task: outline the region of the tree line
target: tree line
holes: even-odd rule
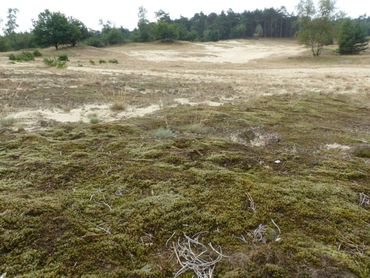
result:
[[[39,14],[37,19],[33,21],[33,28],[31,32],[16,33],[15,31],[18,26],[16,22],[18,9],[9,9],[5,25],[3,29],[4,35],[0,37],[0,51],[16,50],[26,48],[54,46],[57,50],[61,44],[75,46],[78,42],[97,47],[101,47],[129,42],[142,42],[159,41],[168,42],[176,40],[191,41],[212,41],[258,37],[271,38],[292,38],[298,36],[301,42],[313,47],[313,55],[320,55],[323,46],[332,43],[339,33],[340,26],[346,22],[347,26],[342,30],[359,29],[362,35],[370,35],[370,17],[363,16],[357,19],[349,19],[342,15],[335,14],[335,0],[319,0],[319,5],[317,9],[312,0],[301,0],[298,5],[298,14],[289,13],[284,6],[278,9],[272,8],[261,10],[247,11],[237,13],[230,9],[226,12],[206,14],[201,12],[195,14],[192,18],[182,17],[173,20],[168,13],[162,10],[155,13],[156,21],[150,22],[147,18],[147,12],[144,7],[139,7],[137,28],[131,31],[122,27],[117,28],[110,22],[100,21],[101,30],[90,30],[81,21],[58,12],[45,11]],[[350,29],[348,23],[352,24]]]

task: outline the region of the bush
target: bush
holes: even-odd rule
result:
[[[95,65],[95,61],[91,60],[89,61],[91,65]]]
[[[101,39],[95,36],[93,37],[92,37],[84,41],[86,42],[83,42],[87,45],[100,48],[105,46],[105,45]]]
[[[15,54],[10,54],[9,56],[9,60],[14,61],[16,60],[16,58]]]
[[[35,57],[42,57],[42,53],[38,50],[37,50],[33,51],[34,58]]]
[[[68,55],[66,54],[62,54],[58,56],[58,60],[60,61],[64,61],[65,62],[69,61]]]
[[[99,64],[103,64],[107,62],[106,61],[101,59],[100,61],[99,59]]]
[[[108,63],[118,64],[118,60],[116,59],[112,59],[108,61],[110,62]]]
[[[27,61],[33,61],[34,59],[34,54],[30,52],[23,52],[19,54],[10,54],[9,56],[9,60],[14,61],[22,62]]]
[[[61,68],[65,68],[67,66],[67,62],[65,61],[60,61],[59,58],[53,57],[51,58],[44,58],[43,63],[51,67]]]

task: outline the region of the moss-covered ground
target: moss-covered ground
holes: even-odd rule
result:
[[[302,96],[283,95],[261,97],[234,105],[228,104],[220,107],[190,106],[163,109],[158,113],[149,117],[132,119],[122,122],[90,124],[57,124],[45,130],[30,132],[3,127],[0,131],[0,272],[6,272],[9,277],[171,277],[179,268],[168,240],[171,236],[174,241],[183,234],[192,235],[203,231],[202,242],[221,246],[226,257],[216,266],[216,277],[370,277],[370,208],[359,206],[358,193],[370,194],[370,158],[355,151],[360,146],[363,150],[370,141],[370,121],[369,96],[360,102],[347,97],[314,94]],[[272,218],[281,228],[280,242],[267,237],[267,244],[255,243],[249,235],[260,224],[265,224],[272,228]],[[348,145],[351,149],[327,149],[326,144]],[[256,204],[256,211],[249,210],[248,192]],[[182,277],[193,277],[190,272]]]

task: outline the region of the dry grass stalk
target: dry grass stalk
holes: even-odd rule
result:
[[[359,205],[362,206],[367,207],[365,206],[370,206],[370,197],[363,193],[360,193],[359,196]]]
[[[177,260],[181,267],[174,275],[175,278],[191,270],[198,278],[210,278],[214,277],[214,270],[217,263],[221,261],[224,256],[221,247],[218,247],[218,251],[210,242],[207,246],[199,242],[199,235],[194,238],[190,238],[190,237],[184,234],[184,238],[181,242],[179,238],[176,244],[173,241],[173,249],[176,256]]]
[[[246,195],[248,199],[248,206],[251,211],[255,212],[256,210],[256,206],[254,201],[251,195],[247,192]]]

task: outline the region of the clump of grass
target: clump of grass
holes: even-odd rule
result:
[[[61,61],[65,61],[65,62],[69,61],[69,58],[67,54],[62,54],[58,56],[58,60]]]
[[[16,59],[15,53],[14,55],[13,53],[9,55],[9,60],[13,61],[17,60]]]
[[[110,106],[110,109],[113,111],[124,111],[125,109],[125,105],[121,102],[116,102],[114,103]]]
[[[22,62],[32,61],[36,59],[34,59],[34,54],[30,52],[23,52],[19,54],[10,54],[9,56],[9,60],[13,61]]]
[[[354,155],[361,158],[370,158],[370,145],[364,145],[362,146],[356,147],[354,151]]]
[[[101,59],[99,60],[99,64],[105,64],[107,62],[105,60]]]
[[[89,62],[91,65],[95,65],[96,64],[94,60],[89,60]]]
[[[42,57],[42,53],[38,50],[34,50],[33,53],[34,57]]]
[[[93,113],[94,114],[89,114],[88,117],[90,121],[91,124],[96,124],[100,122],[100,121],[97,114]]]
[[[198,124],[194,123],[196,124],[191,124],[183,126],[182,129],[183,131],[196,134],[200,134],[207,133],[209,131],[208,128],[201,124]]]
[[[16,124],[16,119],[14,118],[3,118],[5,119],[1,119],[0,122],[0,126],[5,127],[10,127],[14,126],[15,122]]]
[[[174,132],[172,130],[163,128],[159,128],[155,130],[153,134],[156,139],[161,139],[172,138],[176,136]]]
[[[116,59],[112,59],[108,61],[110,62],[108,63],[117,64],[118,64],[118,60]]]
[[[55,67],[60,69],[63,68],[67,67],[67,62],[65,61],[61,61],[57,58],[55,57],[52,57],[48,58],[44,58],[43,63],[51,67]]]

